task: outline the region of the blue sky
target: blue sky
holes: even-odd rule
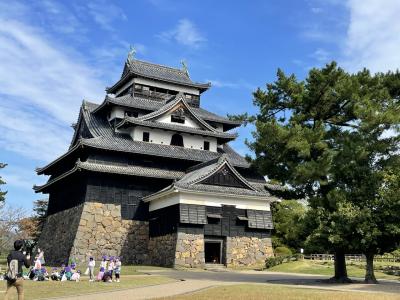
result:
[[[34,167],[43,166],[66,151],[73,132],[70,126],[77,118],[80,104],[83,98],[99,103],[103,100],[105,87],[110,86],[119,78],[130,44],[135,46],[138,59],[179,67],[182,59],[187,62],[192,79],[201,82],[211,81],[213,87],[202,96],[202,106],[221,115],[254,112],[251,92],[274,80],[277,68],[304,78],[310,68],[321,66],[331,60],[336,60],[349,71],[356,71],[365,66],[375,71],[395,70],[400,67],[400,18],[400,2],[396,0],[385,0],[223,1],[174,1],[164,0],[130,1],[12,1],[0,0],[0,161],[9,164],[0,174],[7,182],[7,203],[12,206],[22,206],[30,213],[33,200],[46,196],[32,192],[32,184],[42,184],[47,178],[35,174]],[[232,144],[241,154],[249,153],[243,141],[251,137],[250,128],[240,128],[239,139]]]

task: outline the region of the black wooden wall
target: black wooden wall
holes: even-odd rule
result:
[[[212,207],[208,206],[181,204],[178,204],[150,212],[149,218],[150,220],[150,236],[158,236],[172,233],[177,231],[193,234],[203,234],[209,236],[228,237],[242,236],[263,238],[270,237],[270,230],[266,229],[250,228],[248,221],[239,219],[238,216],[246,217],[246,210],[242,209],[238,209],[233,206]],[[188,214],[196,215],[195,221],[190,223],[186,221],[186,216],[182,216],[182,212],[186,213],[188,207]],[[203,218],[198,217],[200,211],[204,211],[200,207],[204,208],[206,221],[204,225]],[[223,218],[208,217],[219,215]],[[185,207],[182,210],[181,206]]]
[[[121,204],[121,215],[123,219],[148,220],[148,204],[141,201],[141,198],[160,190],[171,184],[171,180],[167,180],[147,178],[131,176],[127,176],[107,174],[99,174],[91,173],[88,178],[86,195],[85,200],[89,201],[114,204]]]
[[[48,212],[46,213],[49,215],[77,206],[85,201],[86,185],[86,177],[78,173],[77,175],[68,177],[62,180],[62,184],[58,184],[54,185],[50,191],[49,196]]]

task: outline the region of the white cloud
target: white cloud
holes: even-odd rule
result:
[[[32,192],[33,182],[38,182],[38,177],[35,172],[35,170],[13,165],[7,165],[1,172],[2,179],[6,181],[6,191],[8,187],[14,187],[20,189],[24,189]],[[44,183],[46,179],[45,177],[40,177],[40,184]]]
[[[0,74],[0,95],[16,97],[20,101],[30,105],[36,106],[50,114],[57,120],[71,122],[76,116],[76,111],[72,111],[70,107],[78,107],[84,96],[100,99],[104,85],[96,77],[96,72],[90,67],[79,61],[79,57],[71,57],[63,53],[62,48],[58,49],[57,44],[43,38],[39,31],[35,31],[21,23],[0,18]]]
[[[207,41],[206,39],[195,26],[194,23],[187,19],[181,19],[175,28],[171,30],[163,32],[157,36],[164,41],[175,41],[185,46],[193,48],[198,48]]]
[[[311,56],[313,58],[322,63],[327,63],[329,59],[330,61],[331,54],[330,52],[322,48],[317,48]]]
[[[100,25],[104,29],[109,30],[113,30],[112,24],[116,21],[121,20],[126,21],[127,17],[121,8],[107,1],[100,0],[98,1],[92,1],[87,3],[88,13],[93,17],[94,21]]]
[[[399,16],[400,8],[400,1],[396,0],[349,0],[347,5],[350,13],[350,17],[344,52],[343,64],[351,71],[356,71],[364,67],[368,68],[374,72],[379,71],[395,70],[400,67],[400,53],[399,49],[400,41],[400,20]]]
[[[86,63],[81,56],[71,49],[48,37],[41,29],[25,23],[22,15],[19,22],[17,18],[9,19],[3,10],[0,14],[0,136],[0,148],[4,149],[38,161],[47,162],[61,154],[67,149],[72,133],[70,127],[71,123],[76,121],[79,108],[83,98],[94,99],[100,102],[104,96],[104,89],[105,85],[99,78],[99,72]]]
[[[22,107],[17,101],[13,104],[4,105],[2,100],[2,105],[0,105],[0,148],[6,150],[17,153],[23,156],[36,160],[45,161],[49,161],[63,153],[66,149],[71,138],[72,132],[68,125],[56,122],[42,111],[37,111],[27,108]],[[8,103],[13,101],[4,101]]]
[[[256,88],[256,86],[242,80],[233,82],[231,81],[224,81],[216,79],[215,80],[209,79],[205,81],[208,82],[210,82],[213,87],[222,88],[229,88],[236,89],[243,88],[253,90],[257,89]]]

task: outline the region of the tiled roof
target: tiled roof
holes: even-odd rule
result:
[[[229,161],[229,158],[224,154],[212,163],[210,164],[202,164],[205,166],[198,168],[194,168],[190,171],[181,179],[173,184],[175,187],[180,188],[192,190],[210,191],[220,193],[232,192],[237,191],[238,194],[260,196],[269,196],[270,194],[265,190],[261,190],[256,188],[236,171]],[[218,186],[206,184],[202,184],[201,182],[214,174],[224,166],[228,167],[231,170],[238,180],[242,182],[242,183],[249,188],[243,188],[222,186]]]
[[[153,199],[153,197],[158,197],[158,195],[170,190],[187,191],[193,191],[208,192],[227,195],[238,195],[258,197],[263,198],[267,198],[272,201],[278,199],[272,196],[263,188],[254,186],[237,172],[230,162],[226,155],[222,155],[221,157],[211,162],[201,164],[197,166],[190,168],[188,173],[179,180],[168,187],[151,195],[144,197],[144,199]],[[206,184],[201,183],[206,179],[211,176],[224,166],[227,166],[235,174],[237,179],[241,181],[247,188],[226,186]]]
[[[129,135],[125,134],[115,133],[109,123],[98,116],[92,114],[90,110],[95,108],[97,106],[87,102],[86,103],[87,109],[83,111],[83,116],[90,131],[95,138],[89,139],[84,139],[80,142],[84,145],[118,151],[138,153],[153,155],[157,156],[177,158],[202,162],[219,157],[226,149],[233,165],[243,167],[247,167],[249,166],[248,162],[234,151],[229,146],[225,146],[217,152],[193,149],[176,146],[158,144],[139,141],[133,141]]]
[[[118,105],[131,108],[143,109],[144,110],[155,111],[159,109],[167,103],[163,100],[153,100],[131,95],[126,95],[118,97],[114,97],[107,95],[104,101],[97,110],[101,109],[103,107],[108,103],[112,103]],[[222,116],[220,116],[204,109],[199,107],[191,107],[191,110],[197,115],[206,121],[235,125],[239,126],[242,123],[239,121],[234,121]]]
[[[158,78],[166,80],[170,80],[175,82],[188,83],[193,83],[188,74],[188,73],[183,70],[152,63],[147,62],[134,59],[135,60],[127,61],[130,71],[134,73],[155,78]]]
[[[210,131],[217,131],[207,123],[200,117],[195,114],[185,100],[184,97],[183,93],[179,93],[174,97],[176,98],[172,99],[159,109],[158,110],[148,114],[142,116],[137,118],[139,120],[151,120],[162,115],[171,110],[179,106],[179,105],[184,107],[191,116],[198,121],[201,125],[202,126]]]
[[[75,165],[72,169],[55,178],[50,179],[47,183],[41,186],[34,186],[35,192],[39,192],[58,181],[70,175],[79,170],[85,170],[97,172],[127,175],[144,177],[157,178],[172,179],[170,180],[181,178],[185,173],[181,171],[169,170],[160,168],[137,166],[133,165],[125,166],[108,163],[97,163],[88,161],[82,162],[78,160]]]
[[[212,85],[209,83],[201,83],[193,82],[190,78],[187,72],[183,70],[169,67],[161,65],[133,59],[132,61],[127,60],[124,67],[124,71],[121,79],[115,84],[111,87],[106,90],[113,92],[116,86],[120,86],[123,81],[124,83],[128,77],[132,74],[140,76],[146,78],[154,79],[166,82],[174,83],[187,86],[195,87],[200,89],[204,91],[208,89]]]
[[[131,137],[127,134],[115,133],[109,123],[100,116],[92,113],[99,105],[86,101],[84,101],[81,111],[82,115],[82,119],[86,124],[93,138],[82,138],[78,140],[76,144],[72,145],[68,152],[64,154],[57,159],[45,166],[36,170],[38,174],[44,173],[46,169],[60,161],[82,146],[86,146],[101,149],[124,152],[144,154],[153,156],[168,157],[192,161],[201,162],[208,161],[217,158],[222,154],[226,153],[230,159],[231,163],[235,166],[247,168],[249,164],[243,157],[238,154],[228,145],[224,144],[222,148],[218,148],[218,152],[186,148],[175,146],[157,144],[139,141],[133,141]]]

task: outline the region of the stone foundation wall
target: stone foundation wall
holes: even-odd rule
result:
[[[45,252],[46,265],[60,265],[67,262],[70,255],[71,250],[80,221],[80,219],[84,205],[83,204],[57,213],[48,216],[45,223],[37,246]]]
[[[148,253],[149,231],[148,222],[132,220],[121,220],[121,206],[114,204],[106,204],[94,202],[87,202],[77,207],[51,215],[47,218],[45,226],[39,242],[39,247],[45,251],[45,258],[48,265],[59,265],[67,262],[69,258],[73,258],[76,262],[86,262],[90,256],[94,256],[96,260],[100,260],[103,255],[112,256],[120,256],[125,263],[145,264],[149,263]]]
[[[226,261],[228,267],[244,266],[265,266],[265,259],[268,257],[273,256],[273,250],[271,240],[271,238],[262,238],[262,239],[254,237],[227,237],[226,254]]]
[[[150,264],[154,265],[172,267],[175,265],[175,256],[177,237],[176,232],[171,234],[163,235],[164,236],[151,237],[149,241],[149,256]]]
[[[130,263],[141,264],[148,263],[148,252],[149,230],[148,222],[132,220],[122,220],[121,215],[121,205],[113,204],[106,204],[94,202],[86,202],[83,208],[76,236],[71,251],[71,256],[80,261],[87,261],[89,256],[93,256],[99,261],[103,255],[112,256],[120,256],[125,263]]]
[[[205,262],[204,249],[204,234],[189,234],[181,232],[178,232],[177,237],[176,249],[175,258],[175,266],[194,267],[204,267]]]

